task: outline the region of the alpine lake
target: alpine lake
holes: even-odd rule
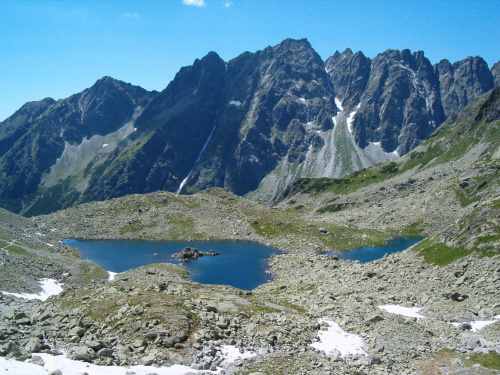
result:
[[[245,290],[251,290],[273,279],[267,267],[269,259],[273,254],[282,254],[280,250],[254,242],[234,241],[154,241],[132,240],[87,240],[65,239],[63,243],[79,249],[81,257],[92,261],[107,271],[118,273],[152,263],[167,263],[182,264],[190,274],[189,280],[203,284],[211,284],[228,285]],[[385,255],[404,250],[422,239],[414,237],[410,238],[401,237],[389,241],[383,246],[354,249],[339,253],[329,252],[323,255],[335,255],[342,259],[357,260],[364,263],[378,259]],[[196,248],[201,252],[208,252],[213,251],[220,254],[216,256],[202,256],[195,260],[183,261],[173,255],[182,251],[185,247]]]

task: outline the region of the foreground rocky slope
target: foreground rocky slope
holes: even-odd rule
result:
[[[500,296],[499,169],[500,89],[495,89],[467,107],[418,148],[401,159],[339,179],[302,180],[287,191],[279,205],[272,209],[216,188],[189,197],[168,193],[129,196],[105,202],[94,202],[46,216],[27,219],[4,212],[5,259],[13,255],[8,243],[44,240],[37,245],[48,254],[71,253],[71,249],[56,242],[65,237],[90,238],[199,239],[212,238],[246,239],[273,244],[287,252],[271,259],[269,266],[276,279],[250,292],[224,286],[199,285],[185,280],[185,270],[175,265],[151,265],[117,275],[111,282],[105,274],[96,273],[46,302],[28,302],[3,295],[1,300],[0,353],[21,360],[41,350],[65,350],[72,358],[101,364],[138,363],[167,365],[184,362],[196,369],[224,368],[225,373],[374,374],[498,373]],[[395,234],[425,234],[428,238],[406,251],[364,265],[319,254],[333,248],[341,249],[379,242]],[[312,346],[333,321],[348,334],[356,334],[363,343],[361,354],[348,357],[340,348],[327,354]],[[259,355],[229,364],[224,352],[235,346]],[[419,308],[419,317],[408,317],[386,311],[391,306]],[[477,330],[475,321],[490,321],[487,327]]]
[[[225,63],[214,51],[181,70],[161,93],[150,92],[105,76],[89,89],[57,102],[50,98],[27,104],[0,125],[0,205],[8,210],[28,216],[44,214],[85,202],[109,199],[135,193],[147,193],[159,190],[191,194],[211,187],[221,187],[242,196],[251,193],[250,197],[270,203],[297,178],[339,177],[404,155],[422,142],[447,118],[494,86],[498,75],[497,64],[490,69],[481,57],[471,57],[453,64],[445,60],[433,66],[422,52],[388,50],[371,59],[349,50],[335,54],[324,62],[307,40],[287,40],[254,53],[247,52]]]

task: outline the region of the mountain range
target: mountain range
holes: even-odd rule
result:
[[[222,187],[235,193],[268,202],[274,200],[298,178],[338,177],[405,155],[429,137],[442,123],[479,96],[500,84],[500,61],[490,68],[481,57],[470,57],[452,64],[446,59],[433,66],[422,52],[387,50],[372,59],[348,49],[341,53],[337,51],[324,62],[307,41],[287,39],[278,45],[254,53],[246,52],[226,63],[214,51],[181,70],[162,92],[153,92],[107,77],[100,79],[91,87],[68,98],[56,101],[49,98],[26,104],[0,124],[0,205],[5,209],[28,216],[48,213],[81,203],[161,190],[190,194],[211,187]]]

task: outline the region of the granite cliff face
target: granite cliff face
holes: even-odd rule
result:
[[[464,107],[482,94],[494,87],[494,81],[493,76],[486,63],[481,57],[469,57],[461,61],[452,64],[447,60],[442,60],[434,67],[439,75],[443,110],[446,116],[457,112],[459,109]]]
[[[224,91],[219,108],[219,113],[212,138],[187,182],[199,189],[215,186],[225,187],[241,195],[256,189],[264,178],[284,161],[292,163],[301,163],[304,159],[309,146],[316,143],[321,143],[321,139],[316,136],[317,132],[332,130],[334,126],[332,118],[337,113],[333,89],[324,70],[322,60],[306,40],[287,40],[277,46],[267,48],[254,54],[246,53],[228,62]]]
[[[45,99],[39,102],[28,103],[7,120],[0,124],[0,197],[3,207],[15,212],[29,212],[32,208],[37,212],[45,212],[71,205],[75,200],[70,197],[75,194],[74,186],[69,186],[68,181],[56,181],[61,176],[72,175],[81,172],[72,166],[80,163],[83,156],[78,146],[89,143],[93,137],[105,136],[119,129],[132,115],[135,109],[147,104],[151,94],[142,88],[104,77],[96,82],[94,86],[80,93],[56,102],[52,99]],[[61,163],[61,157],[71,152],[72,163],[67,162],[60,172],[56,171]],[[55,186],[54,195],[59,195],[52,198],[49,188]],[[39,208],[33,207],[39,203]]]
[[[500,85],[500,61],[499,61],[492,66],[491,71],[493,78],[494,82],[494,86],[496,87]]]
[[[307,41],[287,39],[278,45],[254,53],[246,52],[226,63],[214,52],[181,69],[171,83],[160,94],[105,77],[87,90],[63,100],[46,99],[27,104],[0,125],[0,198],[3,208],[29,216],[53,211],[80,203],[160,190],[191,193],[211,187],[223,187],[235,193],[271,202],[293,181],[300,178],[337,177],[402,156],[420,144],[447,118],[498,83],[498,63],[490,69],[481,57],[471,57],[453,64],[445,60],[433,66],[422,52],[388,50],[372,59],[348,49],[341,53],[337,52],[324,62]]]
[[[491,73],[485,61],[479,57],[471,57],[452,64],[446,59],[433,66],[421,51],[412,53],[408,50],[388,50],[371,60],[367,58],[360,52],[354,54],[349,49],[341,53],[336,52],[333,56],[326,60],[326,66],[337,94],[348,111],[356,111],[352,127],[357,144],[363,148],[371,142],[379,142],[386,153],[395,151],[400,155],[406,154],[425,139],[447,118],[481,95],[494,87],[493,68]]]

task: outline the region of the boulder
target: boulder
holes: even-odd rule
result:
[[[44,366],[45,364],[44,360],[39,356],[35,355],[32,355],[31,362],[32,363],[40,366]]]
[[[38,338],[34,337],[29,340],[25,347],[25,350],[29,353],[33,353],[42,351],[41,350],[43,345],[42,341]]]
[[[85,331],[83,328],[76,326],[75,326],[68,332],[68,336],[75,336],[82,337],[84,335]]]
[[[113,358],[114,352],[112,349],[106,348],[102,348],[104,349],[99,350],[97,354],[100,358]]]
[[[92,356],[90,352],[89,354],[89,348],[85,346],[79,346],[71,349],[73,359],[76,360],[87,362],[91,362],[92,360]]]

